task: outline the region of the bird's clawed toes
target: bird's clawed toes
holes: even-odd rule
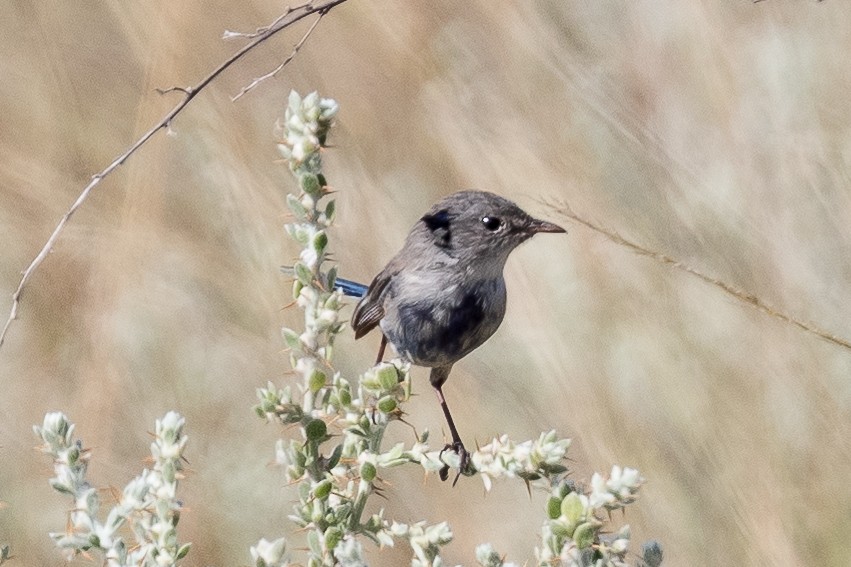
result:
[[[454,487],[461,475],[467,468],[470,463],[470,455],[461,441],[457,441],[446,445],[440,453],[438,457],[442,459],[443,452],[450,450],[458,455],[460,459],[458,472],[452,484]],[[448,479],[449,465],[444,463],[444,465],[439,472],[439,476],[442,481],[446,481]]]

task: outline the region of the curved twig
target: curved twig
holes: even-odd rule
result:
[[[318,13],[319,17],[295,48],[292,54],[271,74],[273,75],[290,62],[310,34],[324,15],[333,8],[348,0],[326,0],[322,2],[310,2],[289,8],[270,25],[259,29],[255,33],[244,36],[253,39],[212,71],[197,84],[191,87],[172,87],[168,89],[157,89],[162,94],[173,92],[180,92],[184,95],[183,99],[156,124],[141,136],[134,144],[100,172],[92,176],[91,180],[72,205],[65,213],[40,251],[24,271],[16,291],[12,295],[12,303],[8,318],[0,334],[0,346],[2,346],[10,326],[17,316],[22,294],[34,271],[40,266],[52,249],[65,226],[76,211],[86,200],[93,189],[107,176],[120,166],[153,136],[160,129],[168,128],[172,120],[210,83],[248,52],[274,35],[298,21],[312,14]],[[255,80],[246,91],[260,81]]]

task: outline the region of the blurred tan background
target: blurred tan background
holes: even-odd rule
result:
[[[174,123],[171,136],[160,134],[94,192],[31,282],[0,359],[0,542],[10,543],[18,565],[62,565],[46,533],[63,528],[68,501],[48,488],[49,462],[35,451],[31,428],[50,409],[68,412],[85,443],[95,449],[89,478],[99,486],[121,487],[142,468],[154,420],[173,408],[188,417],[190,476],[183,485],[182,539],[195,543],[186,565],[247,565],[251,543],[289,531],[292,494],[279,471],[269,466],[280,430],[252,415],[255,386],[289,380],[279,328],[298,314],[283,310],[291,286],[277,271],[296,251],[283,235],[284,194],[295,186],[277,158],[272,132],[291,88],[335,97],[342,108],[325,164],[341,211],[331,244],[346,276],[367,281],[399,247],[410,225],[436,198],[462,188],[483,188],[505,195],[538,216],[566,224],[568,235],[538,237],[514,254],[507,268],[510,312],[496,337],[457,366],[445,390],[465,440],[484,442],[501,431],[523,440],[551,427],[574,439],[572,468],[579,482],[615,463],[637,467],[649,479],[640,501],[622,520],[632,525],[636,544],[652,536],[663,541],[669,565],[846,565],[851,554],[851,353],[757,312],[699,281],[625,250],[558,215],[539,200],[560,198],[590,219],[757,295],[777,308],[849,338],[851,314],[851,14],[843,1],[591,2],[372,2],[353,0],[330,13],[285,73],[233,104],[229,97],[284,59],[308,23],[264,45],[200,95]],[[0,283],[2,318],[20,275],[84,185],[179,100],[154,88],[193,84],[242,44],[219,40],[224,29],[249,31],[274,19],[284,8],[276,2],[5,2],[0,9]],[[477,479],[463,479],[455,489],[417,472],[387,471],[390,515],[401,521],[448,520],[457,536],[444,555],[448,563],[473,564],[475,544],[489,540],[519,564],[531,558],[543,513],[543,497],[506,483],[485,496]],[[420,369],[411,421],[440,438],[443,419]],[[339,347],[338,368],[353,375],[371,363],[378,337],[356,343],[347,334]],[[375,565],[407,565],[408,549],[370,554]],[[402,425],[393,435],[411,439]]]

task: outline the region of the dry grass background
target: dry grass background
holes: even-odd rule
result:
[[[100,486],[122,486],[142,467],[154,419],[173,408],[187,416],[192,473],[184,484],[182,537],[195,543],[186,565],[246,565],[250,543],[291,529],[286,517],[292,496],[279,472],[267,466],[279,431],[253,417],[254,388],[270,378],[286,381],[280,326],[297,314],[283,310],[290,288],[276,269],[295,254],[283,235],[284,195],[294,185],[277,159],[271,131],[291,88],[335,97],[343,108],[325,167],[339,194],[340,221],[331,238],[344,274],[367,281],[396,250],[411,223],[436,198],[463,187],[490,188],[548,220],[565,220],[537,199],[558,198],[618,232],[756,294],[776,307],[848,337],[851,317],[851,105],[851,17],[843,1],[593,2],[352,2],[331,12],[284,75],[233,104],[228,97],[283,58],[305,27],[265,45],[198,98],[173,126],[174,136],[160,135],[96,190],[26,290],[21,314],[0,354],[0,501],[0,540],[10,543],[19,565],[62,565],[45,533],[62,528],[68,502],[47,487],[50,465],[35,450],[31,427],[49,410],[64,409],[95,453],[89,475]],[[851,353],[765,316],[696,280],[627,251],[574,224],[568,236],[540,236],[515,253],[507,269],[510,311],[498,335],[458,366],[446,388],[464,438],[482,441],[501,431],[523,439],[552,427],[574,438],[575,479],[582,480],[616,462],[639,468],[649,480],[639,504],[626,515],[638,541],[655,536],[664,542],[669,565],[846,565],[850,555]],[[190,2],[5,2],[0,9],[0,220],[3,238],[0,283],[5,298],[82,185],[174,104],[153,88],[192,84],[238,46],[218,39],[224,29],[250,30],[271,20],[284,9],[276,2]],[[485,496],[476,480],[462,480],[457,488],[396,469],[386,474],[391,514],[402,521],[447,519],[457,533],[445,559],[470,565],[475,543],[490,540],[517,562],[531,556],[543,503],[512,483]],[[421,372],[411,420],[438,433],[443,420]],[[370,363],[376,338],[355,344],[346,336],[339,349],[339,367],[353,374]],[[406,549],[372,554],[376,565],[405,564]]]

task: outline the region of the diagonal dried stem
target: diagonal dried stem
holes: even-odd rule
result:
[[[68,210],[67,210],[42,248],[22,274],[18,287],[12,295],[12,303],[7,321],[0,332],[0,347],[2,347],[11,324],[17,317],[23,291],[33,274],[44,261],[53,248],[68,221],[87,199],[94,188],[145,144],[151,137],[161,129],[167,129],[175,117],[208,85],[244,55],[280,31],[308,16],[318,13],[319,17],[299,43],[292,54],[274,73],[289,63],[323,16],[336,6],[348,0],[326,0],[321,2],[313,1],[289,8],[271,24],[249,36],[252,40],[213,70],[197,84],[191,87],[175,87],[158,91],[162,94],[169,92],[181,92],[185,96],[163,118],[146,132],[122,154],[100,172],[92,176],[91,180]]]
[[[604,227],[586,219],[576,213],[566,203],[545,202],[568,218],[575,221],[604,236],[613,242],[628,249],[637,254],[649,257],[664,265],[668,265],[696,277],[701,280],[718,288],[742,302],[748,304],[765,313],[782,321],[846,349],[851,350],[851,341],[835,335],[811,323],[803,321],[788,314],[778,310],[754,294],[738,288],[724,281],[708,275],[680,261],[665,254],[651,250],[631,241]]]

